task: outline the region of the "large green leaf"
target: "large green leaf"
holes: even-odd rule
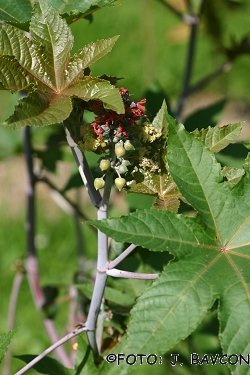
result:
[[[155,353],[161,355],[190,334],[197,326],[214,303],[219,298],[218,316],[220,324],[219,336],[223,352],[229,356],[234,353],[241,354],[246,358],[250,350],[250,275],[249,270],[250,262],[250,193],[249,158],[245,165],[245,173],[237,184],[223,181],[221,169],[214,156],[202,142],[167,115],[169,132],[167,157],[171,175],[184,197],[197,210],[197,216],[193,218],[165,211],[143,210],[124,217],[95,222],[95,226],[118,241],[129,241],[156,251],[168,250],[175,257],[139,299],[132,311],[127,334],[120,344],[119,349],[126,353]],[[243,375],[250,373],[249,366],[238,363],[230,366],[233,373]],[[120,364],[119,373],[124,374],[132,370],[124,364]],[[115,374],[117,370],[112,366],[106,365],[107,372]]]
[[[28,38],[23,31],[12,25],[8,24],[0,24],[0,76],[1,86],[12,91],[39,90],[40,94],[32,94],[16,109],[15,114],[8,119],[4,125],[16,128],[26,125],[50,125],[64,120],[69,116],[72,109],[70,97],[77,97],[85,101],[94,100],[103,101],[104,105],[119,113],[124,113],[124,106],[118,89],[111,85],[109,81],[97,77],[85,76],[85,69],[112,50],[118,37],[97,41],[86,46],[71,58],[70,53],[73,46],[73,37],[70,29],[54,8],[50,6],[43,0],[38,0],[35,4],[30,26],[30,34],[32,39]],[[42,103],[39,112],[39,104],[38,99],[42,91],[46,104]],[[54,116],[57,110],[60,113],[58,117]]]
[[[85,16],[103,7],[110,6],[115,0],[77,0],[73,1],[61,0],[47,0],[47,4],[48,3],[67,19],[67,22],[71,22],[77,19]],[[29,0],[0,0],[0,20],[8,22],[23,23],[31,19],[32,9],[33,2]]]

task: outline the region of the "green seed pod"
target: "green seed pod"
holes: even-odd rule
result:
[[[123,159],[121,163],[123,166],[127,167],[131,165],[131,162],[129,160]]]
[[[104,182],[103,178],[95,178],[94,182],[94,186],[96,190],[98,190],[102,189],[105,185],[105,180]]]
[[[114,181],[116,186],[119,191],[121,191],[124,186],[125,186],[126,182],[127,181],[123,178],[119,178],[119,177],[114,180],[116,181]]]
[[[115,148],[115,153],[118,158],[123,157],[126,153],[126,151],[122,145],[117,145]]]
[[[126,151],[130,151],[135,150],[135,148],[131,142],[129,141],[131,140],[126,140],[125,145],[124,143],[124,147]]]
[[[107,147],[107,143],[105,142],[101,142],[101,145],[99,145],[103,148],[106,148]]]
[[[102,171],[106,171],[110,169],[111,164],[109,160],[107,159],[102,159],[100,162],[99,166],[101,170]]]
[[[118,172],[121,174],[125,174],[128,170],[126,166],[121,164],[118,168]]]

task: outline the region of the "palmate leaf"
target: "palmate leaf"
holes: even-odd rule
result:
[[[85,101],[94,100],[101,100],[107,108],[111,108],[118,113],[124,113],[124,106],[118,89],[111,85],[109,81],[97,77],[85,76],[84,71],[93,63],[111,51],[118,37],[97,41],[86,46],[71,58],[70,54],[73,44],[73,37],[70,29],[54,8],[50,6],[43,0],[38,0],[35,4],[30,26],[30,33],[32,40],[27,37],[24,32],[9,24],[0,24],[0,79],[2,86],[11,91],[39,90],[38,94],[31,93],[17,108],[14,114],[3,124],[16,129],[25,125],[25,118],[30,126],[34,119],[33,125],[48,125],[58,123],[68,118],[72,110],[71,97],[77,97]],[[40,114],[38,102],[32,110],[34,99],[38,99],[43,91],[43,102],[47,104],[40,106]],[[58,120],[55,115],[58,110],[59,114]]]
[[[97,10],[103,7],[111,6],[115,0],[75,0],[70,2],[66,0],[47,0],[48,5],[49,4],[54,8],[62,15],[66,18],[67,22],[69,23],[85,16],[92,13]],[[17,26],[28,21],[31,19],[33,2],[29,0],[0,0],[0,20],[7,22],[12,22],[17,24]],[[22,27],[24,25],[20,25]]]
[[[205,147],[203,142],[187,131],[167,114],[169,130],[168,147],[168,161],[171,174],[181,193],[197,212],[197,216],[193,218],[165,211],[147,210],[138,211],[125,217],[97,222],[93,224],[103,232],[122,242],[127,240],[155,251],[169,251],[176,258],[168,264],[160,275],[138,300],[132,312],[127,334],[120,343],[118,349],[126,353],[152,353],[163,354],[194,330],[217,299],[219,299],[218,316],[220,324],[219,336],[223,352],[227,354],[242,354],[246,359],[250,349],[250,202],[249,158],[244,167],[246,172],[237,183],[224,182],[220,166],[210,151]],[[230,368],[234,374],[250,374],[249,366],[238,364]],[[120,364],[119,374],[127,373],[131,370],[127,365]],[[115,367],[106,365],[107,372],[115,374]]]

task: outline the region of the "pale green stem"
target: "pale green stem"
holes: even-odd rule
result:
[[[108,270],[111,270],[113,268],[129,255],[137,246],[138,245],[131,244],[131,245],[112,261],[109,262],[108,266]]]
[[[113,268],[112,270],[107,270],[106,273],[107,275],[115,277],[122,278],[138,279],[149,280],[156,279],[158,276],[158,274],[151,274],[137,273],[126,271],[121,270]]]

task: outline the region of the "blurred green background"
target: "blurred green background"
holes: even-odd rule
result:
[[[181,91],[190,31],[190,27],[184,23],[159,0],[119,0],[115,6],[94,13],[92,22],[82,19],[71,26],[75,39],[74,52],[89,42],[118,35],[120,36],[112,52],[92,66],[92,75],[106,74],[125,78],[118,84],[127,88],[137,101],[153,92],[155,103],[149,102],[150,108],[160,107],[162,98],[166,97],[174,110]],[[22,153],[22,130],[18,131],[0,129],[0,279],[1,286],[0,293],[1,304],[0,311],[0,333],[5,332],[7,328],[8,306],[14,273],[12,267],[16,260],[24,258],[26,250],[25,227],[26,208],[24,159]],[[67,323],[68,301],[68,287],[78,269],[78,262],[74,220],[60,209],[51,197],[48,188],[40,184],[37,190],[37,210],[36,237],[42,286],[50,284],[61,286],[58,298],[60,307],[55,322],[60,336],[64,334]],[[210,0],[210,7],[201,20],[198,36],[192,79],[193,84],[219,67],[227,58],[222,49],[231,46],[232,36],[238,42],[245,36],[250,34],[250,1],[222,1]],[[203,107],[224,99],[225,103],[214,111],[215,122],[226,123],[238,122],[250,118],[249,90],[250,86],[250,55],[245,54],[236,59],[231,70],[212,81],[201,91],[188,98],[183,115],[183,119]],[[37,354],[50,345],[41,322],[39,314],[35,309],[26,279],[24,278],[19,296],[16,317],[16,326],[20,327],[13,340],[13,354]],[[149,207],[153,199],[131,196],[124,204],[122,199],[124,194],[114,194],[111,215],[117,215],[128,212],[129,206],[135,208]],[[71,155],[66,149],[63,158],[65,162],[59,162],[56,174],[50,176],[60,189],[65,185],[74,165]],[[83,238],[85,255],[88,262],[96,258],[96,239],[93,231],[83,224]],[[12,112],[18,96],[5,92],[0,92],[0,101],[1,105],[0,122],[4,121]],[[31,130],[36,147],[42,147],[45,137],[51,130],[44,128]],[[84,191],[80,189],[80,199],[89,219],[95,218],[95,211],[91,207]],[[21,367],[21,362],[13,358],[11,374]],[[177,9],[182,10],[184,1],[176,0],[171,2]],[[248,130],[244,130],[242,139],[249,141]],[[69,195],[75,199],[76,192],[72,190]],[[158,374],[166,372],[164,368],[156,370]],[[239,155],[229,156],[233,159],[241,155],[239,150]],[[193,125],[203,127],[202,122]],[[186,372],[172,372],[177,374]],[[29,374],[35,373],[32,369]]]

